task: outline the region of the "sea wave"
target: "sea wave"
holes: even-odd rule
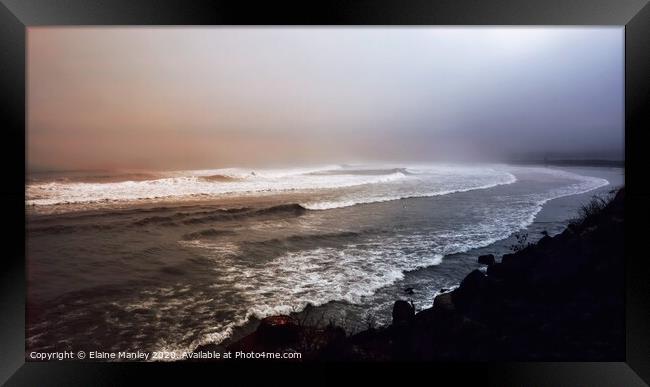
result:
[[[518,180],[512,173],[507,173],[499,180],[488,184],[480,185],[473,185],[469,182],[469,186],[452,189],[446,189],[439,190],[433,189],[429,191],[415,191],[394,195],[378,195],[374,192],[367,196],[345,197],[337,200],[327,201],[314,201],[301,204],[308,210],[324,210],[347,207],[356,205],[390,201],[413,198],[438,196],[475,190],[492,188],[501,185],[512,184]]]
[[[405,198],[434,196],[487,188],[515,182],[517,178],[500,166],[430,165],[398,166],[352,165],[251,171],[238,168],[228,169],[167,172],[164,178],[153,180],[100,183],[52,181],[27,184],[26,205],[40,211],[62,213],[99,208],[116,207],[126,203],[173,202],[239,197],[263,196],[271,194],[289,195],[298,193],[307,194],[314,199],[301,202],[306,209],[319,210],[337,208],[360,204],[396,200]]]
[[[159,201],[167,199],[181,200],[220,197],[236,195],[263,195],[275,193],[344,188],[365,185],[387,183],[403,179],[407,176],[401,172],[394,172],[383,175],[338,174],[334,175],[293,174],[273,176],[267,174],[227,179],[227,181],[215,181],[210,179],[210,175],[194,175],[143,181],[127,181],[112,183],[65,183],[57,181],[44,183],[32,183],[27,186],[26,206],[56,206],[94,203],[99,205],[120,202]]]

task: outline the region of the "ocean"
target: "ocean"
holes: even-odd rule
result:
[[[348,332],[390,323],[392,304],[397,298],[412,301],[418,311],[431,306],[436,293],[455,287],[471,270],[482,267],[475,261],[478,254],[493,253],[499,258],[525,235],[527,243],[536,241],[544,230],[552,235],[561,232],[582,205],[595,195],[605,195],[624,184],[624,169],[600,167],[556,167],[491,164],[350,164],[268,169],[235,168],[160,172],[55,172],[30,174],[26,188],[27,238],[27,351],[190,351],[203,344],[225,344],[253,330],[259,318],[277,314],[296,313],[309,324],[341,324]]]

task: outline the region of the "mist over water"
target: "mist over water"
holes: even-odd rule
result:
[[[513,158],[542,158],[547,152],[561,158],[624,159],[623,27],[565,27],[247,28],[34,28],[28,34],[28,165],[29,171],[95,169],[195,169],[234,166],[240,167],[299,166],[313,164],[386,160],[393,162],[507,161]]]

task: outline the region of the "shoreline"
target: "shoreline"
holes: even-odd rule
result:
[[[311,360],[471,360],[618,360],[624,357],[624,331],[622,285],[622,257],[624,189],[620,189],[607,206],[587,213],[578,221],[573,222],[562,232],[553,237],[546,235],[537,242],[510,254],[505,254],[499,262],[489,264],[486,270],[472,270],[462,281],[458,288],[435,296],[431,307],[417,312],[405,301],[396,301],[393,308],[393,322],[390,326],[368,329],[348,336],[342,328],[330,324],[324,328],[301,326],[294,315],[285,316],[296,331],[285,337],[267,326],[268,322],[262,321],[263,330],[259,329],[226,347],[230,350],[257,351],[290,349],[299,351],[304,341],[321,342],[317,349],[303,353],[303,358]],[[203,346],[196,350],[211,350],[210,346]],[[539,336],[529,336],[532,331]]]
[[[563,205],[561,200],[570,201],[577,201],[582,196],[588,195],[592,196],[595,192],[616,189],[618,185],[610,181],[608,184],[588,191],[554,198],[548,200],[541,204],[541,209],[535,214],[531,223],[521,230],[501,239],[495,241],[485,246],[472,248],[463,252],[458,252],[444,256],[441,260],[463,260],[466,267],[465,274],[477,269],[486,271],[486,267],[476,262],[476,257],[487,254],[501,255],[511,253],[510,246],[517,242],[517,234],[524,234],[528,236],[527,242],[534,243],[543,238],[543,232],[548,232],[550,236],[560,234],[570,223],[571,217],[564,219],[558,219],[550,224],[545,219],[556,215],[552,215]],[[316,317],[323,313],[327,314],[333,310],[337,311],[357,306],[342,300],[331,300],[323,304],[317,305],[309,304],[300,310],[289,314],[292,318],[309,323],[314,323]],[[200,344],[196,350],[206,348],[223,350],[234,343],[255,332],[264,318],[253,317],[242,325],[233,327],[233,333],[218,344]],[[404,288],[409,286],[407,275],[434,268],[438,265],[406,271],[404,278],[382,288]],[[363,330],[358,328],[365,325],[366,321],[346,321],[340,326],[350,333],[357,333]],[[430,300],[439,295],[457,288],[464,277],[464,273],[457,281],[440,288],[430,296]],[[320,318],[316,324],[322,326],[329,322]],[[398,299],[410,301],[408,294],[403,294]],[[386,318],[391,318],[389,310]],[[340,319],[346,319],[345,313]],[[357,329],[349,329],[355,325]]]

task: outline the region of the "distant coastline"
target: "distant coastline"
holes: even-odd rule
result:
[[[590,159],[561,159],[553,160],[535,159],[533,160],[514,160],[508,161],[508,164],[519,165],[538,165],[561,166],[574,166],[597,167],[617,167],[621,168],[625,166],[625,161],[623,160]]]

